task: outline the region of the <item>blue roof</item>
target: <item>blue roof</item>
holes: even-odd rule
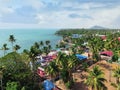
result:
[[[43,84],[44,88],[44,90],[52,90],[55,86],[51,81],[47,80],[45,80]]]
[[[80,60],[88,59],[87,58],[87,56],[79,55],[81,54],[76,54],[76,57]]]

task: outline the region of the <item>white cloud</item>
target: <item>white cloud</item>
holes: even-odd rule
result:
[[[85,10],[83,9],[87,10],[93,8],[99,8],[107,6],[106,4],[102,3],[96,3],[92,2],[86,3],[79,3],[75,2],[73,5],[73,2],[64,2],[66,3],[62,3],[61,6],[62,7],[70,7],[74,9],[81,9]]]
[[[45,20],[45,16],[40,14],[37,14],[35,18],[38,22],[38,24],[45,23],[46,21]]]
[[[2,7],[6,8],[11,7],[14,9],[25,7],[30,6],[37,10],[38,10],[43,7],[45,7],[45,4],[40,0],[0,0],[0,8],[4,8]]]
[[[9,2],[10,4],[11,0],[0,0],[0,13],[1,17],[6,14],[14,13],[15,9],[14,11],[14,8],[10,7]]]
[[[14,9],[6,7],[4,7],[0,9],[1,12],[5,14],[12,13],[14,12]]]
[[[1,19],[3,15],[4,17],[4,15],[14,13],[14,9],[13,8],[3,7],[1,8],[0,9],[0,17]]]
[[[82,20],[82,18],[78,18],[74,19],[69,17],[69,14],[73,13],[73,10],[72,12],[70,11],[58,11],[60,12],[48,13],[46,14],[41,16],[41,14],[38,15],[39,18],[37,19],[39,20],[38,23],[40,26],[44,27],[48,26],[46,27],[61,27],[59,28],[66,27],[80,27],[81,26],[80,23]],[[43,22],[45,23],[40,23]]]
[[[94,25],[99,25],[107,27],[116,27],[116,25],[112,22],[115,22],[116,19],[120,17],[120,11],[119,13],[120,7],[118,6],[116,6],[116,7],[104,9],[105,8],[101,9],[87,10],[81,11],[83,12],[77,11],[69,11],[63,10],[65,11],[59,11],[52,13],[46,13],[41,16],[41,14],[38,15],[39,17],[40,22],[39,20],[38,22],[40,26],[57,27],[63,27],[70,28],[70,27],[74,28],[78,28],[82,27],[80,28],[86,27],[86,28],[90,27]],[[70,14],[72,13],[75,13],[81,15],[81,16],[86,15],[90,17],[92,17],[92,19],[90,18],[76,17],[78,18],[70,18],[69,15]],[[40,23],[41,21],[45,23]],[[120,22],[120,21],[118,22],[119,24]]]
[[[98,10],[96,10],[90,14],[91,16],[92,18],[93,16],[93,19],[91,23],[91,25],[93,24],[96,25],[94,24],[105,26],[111,27],[115,26],[113,22],[115,21],[113,20],[116,20],[119,16],[120,18],[120,11],[119,13],[120,7],[120,6],[118,6],[116,7],[107,9],[103,9],[96,11]],[[119,21],[118,23],[120,23]]]
[[[7,1],[0,0],[0,19],[5,13],[9,18],[9,14],[11,13],[15,13],[13,14],[17,15],[15,10],[17,9],[15,8],[25,9],[21,7],[27,6],[25,7],[30,6],[37,10],[38,11],[32,12],[34,11],[30,10],[27,12],[25,13],[29,13],[30,11],[30,14],[36,15],[36,17],[32,17],[34,22],[34,20],[38,22],[38,24],[27,24],[23,25],[24,22],[21,22],[21,24],[17,24],[13,23],[9,21],[11,23],[5,23],[1,22],[1,26],[5,24],[5,26],[9,24],[10,24],[13,28],[15,24],[16,25],[25,27],[31,25],[33,25],[33,27],[53,27],[68,28],[72,27],[73,28],[78,28],[89,27],[95,25],[99,25],[107,27],[114,27],[118,27],[118,26],[116,26],[116,23],[120,23],[120,21],[116,19],[120,18],[120,11],[119,13],[120,7],[116,4],[107,3],[91,2],[84,2],[80,3],[76,2],[72,2],[69,0],[65,1],[58,0],[59,1],[58,3],[57,0],[47,0],[46,1],[42,0],[17,0],[19,1],[15,0],[13,5],[12,2],[12,0],[5,0]],[[78,17],[74,18],[69,17],[70,14],[74,14],[73,13],[78,15]],[[50,8],[51,2],[53,6],[54,7],[51,6]],[[88,17],[87,16],[92,18],[86,18],[84,17]],[[18,18],[23,16],[19,16],[18,14]],[[54,9],[55,7],[59,10]],[[11,1],[11,3],[9,3],[10,1]],[[62,3],[59,3],[60,1]],[[6,2],[7,4],[4,3]],[[28,19],[30,18],[25,18]],[[44,3],[42,2],[44,1]],[[15,3],[17,2],[17,4]],[[17,23],[17,21],[15,22]],[[53,8],[53,11],[52,9]],[[50,10],[47,10],[48,9]]]
[[[38,0],[27,0],[27,4],[31,6],[37,10],[38,10],[43,7],[45,7],[45,5],[42,1]]]

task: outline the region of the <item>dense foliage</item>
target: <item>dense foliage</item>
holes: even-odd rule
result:
[[[113,51],[114,54],[112,58],[112,62],[117,62],[120,57],[120,40],[117,38],[120,37],[120,34],[118,30],[106,30],[108,29],[103,30],[99,30],[79,29],[72,29],[68,30],[61,30],[56,32],[57,35],[61,35],[64,39],[55,46],[58,48],[68,50],[71,54],[67,55],[63,53],[58,53],[57,58],[48,64],[50,65],[45,68],[46,73],[53,79],[58,77],[62,79],[64,83],[68,88],[72,88],[74,82],[73,77],[73,72],[75,71],[76,67],[80,65],[81,63],[82,67],[81,70],[88,71],[88,69],[86,69],[90,66],[85,62],[84,63],[79,62],[75,56],[75,54],[81,54],[84,52],[91,52],[93,56],[89,59],[95,63],[97,62],[101,59],[100,56],[100,52],[105,50],[109,50]],[[38,76],[36,72],[37,72],[36,58],[35,57],[40,54],[42,54],[46,55],[50,52],[52,48],[49,40],[45,41],[35,42],[28,50],[26,49],[21,53],[16,52],[21,48],[20,46],[16,44],[14,46],[14,44],[16,40],[14,36],[10,34],[9,41],[10,43],[11,41],[11,48],[7,47],[7,43],[4,43],[1,48],[1,49],[4,53],[3,57],[0,58],[0,80],[1,84],[0,86],[1,90],[40,90],[42,84],[43,78],[39,77]],[[99,69],[100,68],[96,66],[92,69],[94,70],[89,71],[89,75],[87,76],[86,85],[90,86],[92,89],[99,90],[106,88],[103,82],[106,81],[104,77],[104,73]],[[120,74],[120,68],[118,68],[114,70],[114,76],[116,79],[116,83],[111,84],[117,88],[119,88],[119,86],[120,80],[119,82]],[[73,34],[78,34],[78,37],[76,38],[73,37]],[[105,38],[101,38],[101,34],[106,36]],[[8,53],[7,54],[7,50],[11,50],[13,52]]]
[[[97,33],[101,34],[105,34],[105,35],[113,32],[117,30],[115,29],[86,29],[82,28],[84,29],[62,29],[56,32],[57,35],[62,35],[63,36],[67,35],[68,37],[68,35],[77,34],[91,34],[92,31],[93,34],[97,34]]]

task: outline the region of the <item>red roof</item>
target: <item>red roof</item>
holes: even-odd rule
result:
[[[118,37],[119,42],[120,41],[120,37]]]
[[[105,40],[106,38],[105,34],[104,36],[101,36],[102,40]]]
[[[104,51],[100,53],[102,55],[113,56],[113,52],[111,51]]]
[[[37,73],[40,77],[44,77],[45,76],[45,72],[40,68],[38,68]]]
[[[52,59],[56,59],[57,57],[57,55],[52,55]]]

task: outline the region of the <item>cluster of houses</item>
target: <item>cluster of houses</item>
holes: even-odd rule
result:
[[[45,71],[44,68],[45,67],[49,65],[49,61],[50,62],[57,58],[58,52],[60,52],[60,49],[59,51],[52,51],[46,56],[42,56],[40,55],[36,57],[37,59],[37,63],[40,63],[41,64],[39,68],[38,66],[37,74],[41,77],[45,78],[48,77],[48,76]],[[45,90],[53,90],[51,89],[56,88],[55,90],[61,90],[59,89],[55,86],[51,80],[48,79],[44,81],[43,84]],[[101,57],[102,60],[111,60],[113,55],[113,52],[111,51],[104,51],[99,53]],[[86,54],[76,54],[76,56],[78,59],[79,60],[84,61],[88,61],[90,57],[89,52],[89,50],[88,47],[85,53]],[[69,51],[63,50],[61,50],[61,52],[68,54],[69,54]]]
[[[49,62],[50,62],[56,59],[59,52],[61,52],[64,53],[68,55],[70,54],[70,51],[65,49],[53,50],[50,53],[48,53],[48,55],[46,56],[45,55],[39,55],[36,58],[37,59],[36,63],[40,64],[40,67],[38,67],[37,73],[39,76],[44,78],[48,76],[46,73],[44,69],[46,67],[49,65]],[[82,60],[83,61],[84,60],[84,61],[87,61],[90,60],[91,57],[92,57],[92,53],[90,53],[89,48],[85,48],[84,52],[85,51],[85,53],[84,54],[76,54],[76,56],[78,58],[78,60]],[[114,54],[113,53],[112,51],[102,51],[99,53],[101,60],[111,61]],[[53,88],[54,86],[53,84],[52,85],[50,81],[47,81],[47,80],[44,82],[44,85],[48,85],[48,86],[45,86],[47,88],[48,87],[51,88],[52,87]],[[74,34],[72,35],[72,38],[79,38],[83,36],[78,34]],[[106,39],[107,38],[106,35],[98,35],[99,37],[101,37],[102,40],[106,41]],[[51,84],[51,87],[49,87],[50,85],[47,84],[46,83],[48,83]],[[120,37],[118,37],[118,39],[120,41]],[[86,45],[87,43],[84,43]],[[119,61],[120,61],[120,58],[119,58]],[[47,89],[44,89],[47,90]],[[48,90],[49,90],[49,89]]]
[[[39,66],[37,72],[40,77],[46,77],[46,74],[44,68],[48,66],[50,64],[48,63],[56,59],[59,52],[65,53],[65,54],[69,55],[70,54],[68,50],[62,49],[58,49],[60,50],[53,50],[49,53],[48,54],[47,56],[43,55],[39,55],[35,58],[37,59],[36,63],[41,65],[40,66],[40,68]]]
[[[46,67],[50,64],[48,63],[56,59],[59,52],[65,53],[65,54],[69,55],[70,53],[68,50],[62,49],[57,51],[56,50],[52,51],[46,56],[42,55],[44,56],[40,55],[39,55],[35,58],[37,58],[37,62],[35,62],[40,64],[40,68],[39,66],[37,72],[40,77],[46,77],[47,76],[44,69]],[[91,58],[92,54],[88,52],[90,51],[89,50],[87,47],[84,54],[76,54],[76,56],[78,59],[79,60],[89,60],[87,59]],[[111,51],[103,51],[99,53],[102,60],[111,60],[113,55],[113,52]]]
[[[104,41],[106,41],[107,37],[106,35],[99,35],[97,33],[96,36],[102,37],[100,38]],[[117,41],[120,41],[120,37],[116,38],[119,40]]]
[[[47,56],[41,55],[39,55],[35,58],[37,58],[37,63],[40,64],[40,68],[39,66],[37,72],[40,77],[45,77],[46,75],[45,70],[44,72],[44,67],[48,66],[49,65],[49,61],[50,62],[57,58],[57,51],[51,51]]]
[[[102,37],[100,38],[104,41],[106,41],[107,37],[108,36],[104,35],[96,34],[96,36]],[[81,38],[83,36],[80,34],[72,34],[72,38]],[[118,37],[118,41],[120,41],[120,37]]]

